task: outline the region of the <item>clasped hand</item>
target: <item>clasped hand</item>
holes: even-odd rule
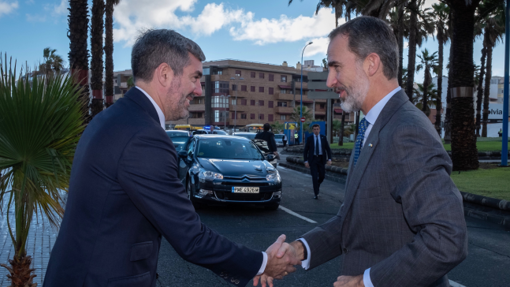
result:
[[[285,242],[286,236],[283,234],[278,237],[278,239],[265,251],[268,257],[268,261],[265,269],[262,275],[255,276],[253,285],[257,286],[260,279],[262,287],[266,287],[266,282],[271,287],[273,287],[273,279],[281,279],[285,276],[295,271],[297,269],[293,266],[301,263],[293,247]]]

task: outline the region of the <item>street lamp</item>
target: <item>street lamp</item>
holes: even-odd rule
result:
[[[236,81],[236,90],[234,91],[235,101],[235,111],[234,124],[234,128],[233,132],[237,131],[236,130],[237,111],[237,93],[239,86],[239,85],[238,81]],[[232,77],[229,79],[233,80],[237,80],[236,78],[237,77]],[[238,80],[243,80],[245,79],[241,77]]]
[[[227,108],[228,106],[228,98],[232,97],[230,95],[226,96],[225,95],[221,95],[219,96],[227,99],[226,104],[227,102],[227,107],[226,105],[224,112],[223,110],[224,114],[224,130],[226,130],[227,113],[226,107]]]
[[[304,52],[306,48],[306,47],[314,43],[311,40],[309,43],[305,45],[302,51],[301,62],[301,80],[300,78],[301,85],[300,92],[301,96],[300,109],[300,121],[303,116],[303,93],[303,64],[304,66],[303,59]],[[303,122],[300,122],[300,127],[301,127],[300,132],[301,136],[301,140],[304,141],[303,136]]]

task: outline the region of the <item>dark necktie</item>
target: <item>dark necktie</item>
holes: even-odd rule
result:
[[[319,147],[318,136],[315,136],[316,139],[315,144],[315,155],[317,155],[318,157],[319,153]]]
[[[356,164],[360,154],[360,151],[363,145],[365,132],[369,124],[367,120],[364,118],[360,121],[359,125],[357,138],[355,144],[353,167],[354,168]]]

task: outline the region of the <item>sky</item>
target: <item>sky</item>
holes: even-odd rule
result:
[[[198,43],[202,48],[208,61],[226,59],[231,59],[280,65],[285,61],[291,66],[295,66],[301,59],[302,48],[310,41],[314,43],[305,49],[304,60],[314,60],[316,65],[321,65],[326,53],[329,41],[326,36],[335,26],[334,11],[325,7],[315,14],[316,7],[318,0],[296,0],[289,6],[287,0],[258,0],[254,1],[238,0],[223,1],[201,0],[121,0],[114,13],[114,71],[130,69],[130,57],[132,45],[140,31],[149,28],[162,28],[173,29]],[[57,54],[62,56],[68,65],[69,40],[67,34],[68,0],[0,0],[0,53],[33,67],[43,60],[43,48],[50,47],[57,50]],[[504,68],[504,43],[500,41],[494,50],[492,75],[503,76]],[[432,35],[417,51],[418,55],[425,47],[430,53],[438,50],[438,44]],[[479,65],[481,56],[482,38],[478,37],[474,46],[474,62]],[[423,70],[415,75],[415,82],[423,82]],[[408,51],[406,43],[403,66],[407,67],[407,57]],[[445,62],[449,57],[449,42],[445,47]],[[427,0],[425,5],[429,6],[437,0]],[[339,24],[344,23],[345,19],[340,19]],[[89,0],[89,10],[93,4]]]

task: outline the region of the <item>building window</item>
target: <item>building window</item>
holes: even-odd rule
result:
[[[237,85],[233,84],[232,87],[232,91],[237,91]]]
[[[269,81],[274,81],[274,74],[269,74]]]
[[[280,107],[287,107],[287,102],[277,102],[277,106]]]
[[[274,121],[273,116],[273,114],[269,114],[268,116],[268,120],[269,122],[273,122]]]
[[[255,72],[251,72],[251,78],[255,78],[256,77],[256,73]]]
[[[264,79],[264,73],[259,73],[259,77],[260,79]]]
[[[247,99],[242,99],[241,101],[241,105],[247,105]]]
[[[255,92],[255,86],[251,86],[250,88],[251,92]]]
[[[246,119],[247,117],[247,115],[245,114],[241,114],[241,119]]]
[[[236,76],[240,77],[241,75],[241,71],[240,70],[236,70],[235,72],[235,76]]]
[[[214,113],[215,122],[219,122],[220,120],[220,112],[219,110],[215,110]]]
[[[214,88],[214,93],[221,93],[228,94],[229,92],[229,83],[224,81],[215,81],[214,84],[215,90]]]
[[[269,108],[273,108],[273,106],[274,102],[272,101],[268,101],[268,106]]]
[[[324,109],[325,108],[325,104],[320,104],[320,109]]]
[[[287,90],[281,89],[280,92],[282,94],[286,94],[287,92]]]
[[[287,76],[283,75],[281,75],[281,82],[287,82]]]
[[[274,94],[274,88],[270,87],[268,88],[269,90],[269,94],[272,95]]]
[[[259,91],[260,93],[264,93],[264,87],[259,87]]]
[[[280,120],[286,120],[286,115],[280,115]]]
[[[255,114],[253,113],[251,114],[250,115],[250,119],[255,119]]]
[[[211,107],[216,108],[228,108],[229,104],[228,98],[225,96],[213,96],[212,99]]]
[[[217,75],[222,75],[222,69],[220,69],[217,71]]]
[[[231,119],[235,119],[235,117],[236,113],[234,112],[235,113],[231,113]]]
[[[231,101],[232,105],[237,105],[237,99],[232,99],[232,103]]]
[[[247,86],[245,85],[241,85],[241,91],[247,91]]]
[[[264,106],[264,100],[259,100],[259,106]]]
[[[264,114],[259,114],[259,120],[264,120]]]
[[[255,100],[251,100],[250,103],[253,107],[255,104]]]

